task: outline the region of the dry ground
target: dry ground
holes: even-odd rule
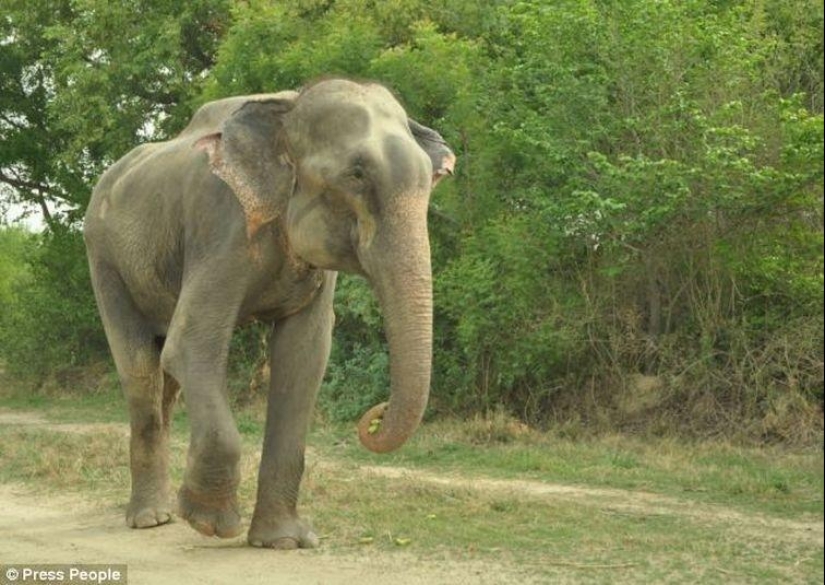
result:
[[[346,556],[324,552],[323,548],[316,551],[267,551],[247,547],[242,538],[225,540],[203,538],[181,522],[150,530],[131,530],[125,527],[121,506],[99,508],[94,502],[66,496],[51,499],[44,504],[32,493],[13,486],[0,486],[0,562],[55,563],[125,563],[128,567],[128,579],[130,584],[181,585],[236,583],[241,584],[258,584],[325,585],[329,584],[364,585],[379,584],[504,583],[515,577],[500,567],[486,563],[440,563],[436,566],[427,566],[410,554],[377,555],[366,552],[361,556]]]

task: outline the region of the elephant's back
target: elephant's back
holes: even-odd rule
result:
[[[179,146],[172,141],[167,142],[147,143],[136,147],[113,164],[102,174],[93,191],[86,214],[85,225],[86,232],[117,221],[118,217],[134,213],[136,208],[147,204],[140,201],[155,198],[160,190],[160,183],[173,181],[172,172],[176,167],[172,162],[172,158],[180,158]]]
[[[153,187],[147,183],[165,182],[181,187],[190,182],[194,175],[202,175],[205,171],[209,173],[205,156],[200,150],[193,147],[198,139],[220,131],[225,120],[247,101],[261,101],[269,99],[294,99],[298,94],[292,90],[283,92],[236,96],[210,102],[200,107],[193,116],[188,125],[175,137],[167,141],[147,143],[137,146],[108,168],[102,175],[94,189],[87,214],[87,222],[94,221],[94,217],[99,215],[104,201],[115,199],[132,198]],[[114,201],[108,201],[110,207]]]

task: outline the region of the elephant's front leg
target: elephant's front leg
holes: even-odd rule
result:
[[[273,331],[270,344],[271,376],[266,425],[266,430],[258,481],[257,500],[248,538],[252,546],[283,549],[316,547],[319,540],[307,523],[298,516],[297,503],[304,466],[305,441],[317,393],[323,377],[329,355],[334,317],[331,305],[337,273],[327,272],[325,276],[323,287],[310,306],[276,325]]]
[[[227,356],[235,319],[232,298],[222,298],[220,304],[214,301],[214,283],[206,295],[202,288],[193,286],[182,295],[171,324],[161,358],[162,367],[179,381],[183,391],[190,422],[190,442],[184,480],[178,495],[179,514],[194,528],[205,535],[226,538],[237,536],[241,530],[236,491],[239,483],[239,465],[241,442],[226,396],[226,374]]]

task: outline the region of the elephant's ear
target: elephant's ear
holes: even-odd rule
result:
[[[408,119],[408,124],[411,132],[421,148],[428,154],[432,162],[433,174],[433,187],[444,176],[453,174],[456,157],[440,134],[436,131],[420,124],[412,119]]]
[[[286,99],[273,98],[262,100],[250,100],[237,109],[224,123],[221,131],[201,137],[195,142],[194,147],[208,152],[211,171],[232,188],[244,211],[248,238],[252,238],[262,226],[274,220],[284,208],[294,184],[294,169],[286,154],[285,145],[282,135],[283,115],[293,107],[293,101]]]

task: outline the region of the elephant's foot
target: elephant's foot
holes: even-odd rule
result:
[[[308,523],[296,517],[282,519],[269,521],[260,521],[254,517],[248,535],[248,543],[254,547],[284,550],[303,548],[316,548],[319,544],[319,539]]]
[[[172,512],[168,496],[166,492],[154,493],[148,497],[140,494],[133,494],[130,502],[127,507],[126,514],[126,525],[132,528],[149,528],[165,524],[170,522],[172,518]]]
[[[130,528],[149,528],[170,522],[172,518],[172,507],[169,500],[169,493],[165,488],[132,491],[132,496],[126,509],[126,525]]]
[[[194,491],[184,485],[180,490],[178,495],[179,515],[189,523],[192,528],[207,536],[216,536],[222,538],[231,538],[237,536],[241,533],[241,525],[237,502],[235,495],[218,497]]]

